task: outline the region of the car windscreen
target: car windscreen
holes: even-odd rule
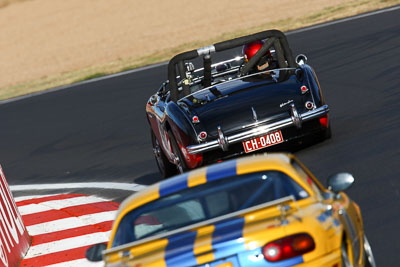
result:
[[[158,199],[134,210],[125,215],[120,222],[113,241],[112,247],[128,243],[148,237],[157,234],[173,230],[196,223],[245,209],[268,202],[292,195],[297,200],[309,197],[307,192],[291,178],[284,173],[277,171],[264,171],[241,175],[214,181],[180,191],[171,195]]]

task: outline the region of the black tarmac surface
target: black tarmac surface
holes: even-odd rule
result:
[[[307,55],[319,78],[326,100],[330,107],[330,117],[333,129],[333,136],[331,140],[306,148],[295,153],[324,184],[328,176],[336,172],[346,171],[355,175],[356,181],[348,193],[360,206],[363,212],[365,229],[374,251],[378,266],[400,266],[400,116],[400,9],[397,10],[297,33],[290,34],[288,38],[294,54],[303,53]],[[0,104],[0,160],[10,185],[53,183],[94,182],[133,182],[141,184],[151,184],[159,179],[158,171],[153,158],[148,125],[145,116],[145,102],[167,77],[165,65],[121,76],[84,84],[13,102]],[[103,191],[89,192],[99,195],[106,195],[121,200],[126,192],[107,192]]]

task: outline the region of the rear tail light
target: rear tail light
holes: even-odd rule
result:
[[[198,117],[199,116],[193,116],[192,119],[192,123],[195,124],[201,123],[200,122],[200,121]]]
[[[182,153],[185,158],[186,164],[190,169],[195,168],[201,165],[203,160],[203,156],[202,153],[193,154],[193,155],[189,153],[185,147],[179,144],[180,150],[181,148]]]
[[[328,115],[324,115],[324,116],[319,118],[320,123],[323,127],[328,128],[329,124],[328,119]]]
[[[305,94],[308,90],[308,89],[304,84],[302,87],[301,85],[301,89],[300,87],[302,94]]]
[[[315,245],[314,241],[310,235],[305,233],[301,233],[279,239],[271,242],[264,246],[262,250],[264,256],[266,260],[273,262],[281,261],[287,259],[302,255],[315,249]]]

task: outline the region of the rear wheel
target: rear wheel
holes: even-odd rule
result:
[[[174,163],[178,172],[179,173],[183,173],[188,170],[188,168],[180,150],[178,144],[171,131],[168,131],[168,133],[172,148],[175,157],[174,159]]]
[[[151,135],[153,148],[153,152],[155,157],[158,168],[162,177],[165,178],[169,177],[177,173],[175,166],[171,163],[169,161],[165,155],[153,131],[151,131]]]
[[[373,254],[372,249],[367,238],[365,234],[364,235],[364,253],[366,260],[365,266],[368,267],[376,267],[376,263]]]

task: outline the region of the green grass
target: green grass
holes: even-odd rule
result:
[[[93,79],[105,76],[106,75],[108,74],[104,72],[96,72],[98,73],[94,73],[78,79],[73,82],[75,83],[79,82]]]

